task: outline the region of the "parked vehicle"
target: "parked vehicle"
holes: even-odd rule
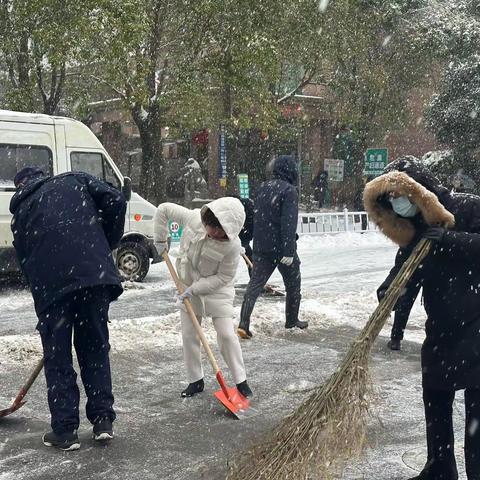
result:
[[[25,166],[41,166],[46,174],[54,175],[70,171],[82,171],[98,177],[123,191],[128,201],[125,226],[125,233],[117,253],[117,265],[124,279],[140,281],[144,279],[149,269],[150,259],[154,257],[153,238],[153,219],[156,207],[131,190],[131,182],[128,177],[124,177],[101,143],[86,125],[69,118],[0,110],[0,275],[17,272],[19,269],[12,243],[13,238],[10,227],[11,217],[9,210],[10,200],[15,191],[13,180],[15,174]]]

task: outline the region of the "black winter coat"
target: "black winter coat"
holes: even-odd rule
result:
[[[20,264],[31,289],[37,314],[41,313],[53,303],[73,291],[81,288],[99,285],[111,285],[112,300],[117,298],[122,292],[121,282],[110,251],[118,246],[123,234],[126,209],[126,201],[122,193],[92,176],[82,173],[67,173],[53,177],[43,177],[28,184],[16,192],[10,203],[10,210],[13,215],[12,226],[15,247]]]
[[[255,200],[254,219],[254,253],[259,255],[266,254],[278,257],[293,257],[296,252],[296,248],[298,213],[298,195],[296,187],[298,175],[297,163],[291,156],[280,156],[275,162],[273,168],[273,179],[262,183],[257,192]]]
[[[427,319],[425,327],[426,339],[422,348],[422,378],[424,387],[442,390],[456,390],[466,388],[480,388],[480,265],[478,261],[480,253],[480,197],[464,194],[451,194],[431,177],[427,175],[412,162],[398,162],[388,167],[389,171],[402,171],[436,195],[439,201],[455,218],[455,226],[447,231],[439,243],[434,243],[432,250],[417,270],[407,286],[407,297],[417,293],[419,285],[423,285],[423,296]],[[383,285],[389,285],[421,236],[422,229],[426,228],[425,221],[422,215],[418,215],[412,222],[416,230],[416,234],[410,243],[398,251],[395,265]]]

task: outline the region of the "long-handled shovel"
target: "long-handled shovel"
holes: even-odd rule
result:
[[[194,312],[191,302],[187,299],[183,300],[188,313],[204,348],[214,371],[217,381],[222,389],[213,394],[236,418],[241,419],[246,417],[252,411],[249,400],[240,393],[237,388],[228,388],[221,372],[203,331]],[[179,279],[175,269],[167,252],[164,252],[162,255],[165,262],[176,285],[177,289],[180,293],[184,292],[183,286]]]
[[[44,364],[43,356],[42,358],[38,363],[25,384],[20,390],[10,407],[2,410],[0,410],[0,418],[8,415],[14,412],[20,408],[26,403],[23,399],[43,368]]]
[[[285,296],[285,293],[277,289],[276,289],[272,286],[267,284],[264,288],[265,291],[273,295],[274,296]],[[253,269],[253,264],[250,260],[246,254],[242,253],[242,256],[249,269]]]

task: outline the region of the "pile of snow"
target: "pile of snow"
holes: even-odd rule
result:
[[[36,364],[43,353],[39,334],[32,334],[30,335],[9,335],[0,337],[0,367],[1,367],[8,363],[19,363],[29,365]]]
[[[309,322],[309,332],[325,334],[325,342],[328,342],[328,330],[340,326],[347,326],[357,329],[362,329],[377,305],[375,290],[384,279],[393,265],[396,247],[380,233],[343,233],[338,235],[312,236],[304,235],[298,241],[299,253],[302,263],[302,298],[300,318]],[[120,320],[111,315],[110,340],[113,351],[135,350],[140,351],[144,348],[167,349],[181,349],[181,334],[180,315],[173,296],[173,283],[164,264],[154,265],[146,282],[141,284],[127,283],[125,292],[119,301],[139,302],[145,314]],[[285,330],[285,297],[259,297],[253,313],[251,329],[255,335],[286,337],[306,334],[296,329]],[[39,335],[35,333],[28,335],[16,335],[0,336],[0,368],[8,363],[35,364],[42,352]],[[419,300],[413,308],[405,337],[411,341],[423,342],[425,314]],[[17,308],[32,300],[26,292],[1,299],[0,304],[6,308]],[[160,295],[167,312],[160,314],[148,306],[152,295]],[[216,335],[211,319],[206,319],[203,326],[209,342],[216,345]],[[239,317],[243,290],[238,290],[232,323],[232,328],[236,327]],[[240,262],[237,284],[249,282],[247,268]],[[277,271],[269,282],[284,288],[280,276]],[[381,334],[388,336],[391,325],[390,321]]]
[[[344,248],[368,246],[394,246],[393,242],[384,235],[373,231],[361,234],[358,232],[343,232],[336,234],[332,234],[314,235],[304,234],[300,235],[298,242],[298,253],[301,258],[302,254],[310,252],[312,249],[325,251],[325,249]]]

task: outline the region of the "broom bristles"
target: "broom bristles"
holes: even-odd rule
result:
[[[373,344],[381,330],[406,283],[430,249],[430,242],[422,239],[404,264],[357,339],[351,346],[340,366],[323,385],[317,387],[307,400],[247,452],[241,455],[232,465],[227,476],[227,480],[312,480],[317,479],[328,480],[336,477],[350,457],[360,455],[366,444],[367,423],[373,388],[369,367],[370,352]]]

